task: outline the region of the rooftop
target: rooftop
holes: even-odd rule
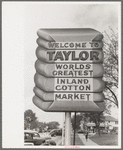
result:
[[[100,120],[105,121],[117,121],[119,120],[111,116],[103,116],[105,117]]]

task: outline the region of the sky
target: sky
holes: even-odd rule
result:
[[[120,19],[118,21],[118,17],[120,18],[120,2],[59,2],[3,2],[2,4],[3,28],[2,26],[3,36],[3,90],[3,111],[4,135],[11,131],[7,129],[8,123],[8,119],[6,122],[6,118],[11,118],[10,123],[16,126],[18,122],[22,122],[21,128],[23,124],[23,112],[28,109],[32,109],[36,114],[39,121],[47,122],[52,121],[58,121],[62,125],[64,113],[51,113],[45,112],[36,107],[32,102],[34,82],[34,78],[35,70],[34,65],[36,58],[35,51],[37,47],[36,40],[38,38],[37,34],[37,30],[41,28],[92,28],[97,30],[103,33],[105,31],[109,32],[109,27],[116,31],[116,30],[120,24]],[[114,112],[113,117],[117,116],[115,109],[111,112]],[[8,142],[10,137],[5,137]],[[15,116],[17,122],[14,122]],[[8,115],[13,116],[13,117],[8,117]]]

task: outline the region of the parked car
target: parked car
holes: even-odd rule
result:
[[[48,131],[47,133],[45,132],[43,133],[39,133],[41,137],[45,138],[45,143],[42,144],[45,145],[56,145],[56,142],[54,140],[53,141],[51,136]]]
[[[112,134],[118,134],[118,129],[114,129],[109,132]]]
[[[24,146],[34,146],[34,144],[32,143],[28,143],[26,142],[25,141]]]
[[[50,139],[49,139],[45,141],[46,142],[41,145],[47,145],[45,146],[50,145],[52,145],[50,146],[55,145],[56,145],[56,142],[54,140]]]
[[[37,131],[25,130],[24,131],[24,142],[27,143],[33,143],[35,145],[40,145],[44,143],[45,143],[45,138],[41,138],[38,132]],[[26,144],[25,143],[25,145],[26,145]]]
[[[109,129],[106,129],[102,130],[103,135],[104,134],[106,134],[110,133],[110,130]]]
[[[45,134],[41,136],[37,131],[28,130],[24,130],[24,145],[56,145],[56,142],[55,141],[51,139],[51,135],[50,135],[43,133]]]
[[[79,130],[76,132],[81,133],[85,133],[85,131],[83,130]]]
[[[62,133],[62,129],[54,129],[50,131],[50,135],[53,137],[54,136],[60,135],[61,137]]]

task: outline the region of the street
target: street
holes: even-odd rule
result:
[[[85,139],[85,135],[84,134],[78,134],[77,132],[75,136],[75,145],[79,145],[79,146],[85,145],[85,146],[88,146],[91,145],[94,146],[95,145],[95,146],[98,146],[98,145],[113,145],[111,144],[111,141],[109,141],[111,136],[112,141],[113,140],[113,142],[115,142],[115,145],[117,145],[117,142],[116,141],[117,141],[117,135],[114,134],[114,135],[108,134],[106,135],[105,134],[104,135],[102,134],[101,136],[98,136],[98,134],[94,133],[94,134],[90,134],[88,140]],[[55,141],[57,146],[62,146],[62,136],[55,136],[55,137],[51,137],[48,132],[47,133],[45,132],[45,133],[40,133],[40,135],[41,137],[50,138]],[[71,134],[71,145],[73,145],[73,133]],[[106,141],[103,139],[106,138]],[[104,143],[103,141],[105,141]],[[114,137],[114,140],[113,140]],[[105,137],[103,138],[103,137]],[[107,143],[106,142],[107,141]],[[107,137],[107,138],[106,137]],[[102,142],[103,142],[103,143]]]
[[[93,145],[94,145],[92,142],[86,142],[85,140],[85,136],[82,134],[77,134],[76,132],[75,139],[75,145],[87,145],[87,143],[89,144],[90,143]],[[58,136],[52,137],[49,135],[49,132],[44,132],[46,133],[40,133],[40,136],[46,138],[50,138],[55,141],[57,146],[59,145],[60,147],[62,144],[62,136]],[[73,145],[73,140],[74,136],[73,138],[73,132],[71,135],[71,145]]]

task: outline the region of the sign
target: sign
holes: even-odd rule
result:
[[[103,100],[104,100],[104,96],[102,92],[105,86],[104,80],[102,80],[104,69],[102,64],[103,60],[103,49],[102,51],[103,44],[102,40],[103,36],[100,32],[92,29],[40,29],[37,33],[39,37],[37,40],[38,46],[36,50],[37,61],[35,62],[36,73],[34,77],[35,86],[34,89],[35,96],[33,97],[33,101],[35,105],[45,111],[59,112],[70,111],[103,111],[104,107]]]
[[[40,59],[38,59],[35,64],[36,71],[40,74],[46,77],[102,77],[104,72],[104,69],[102,64],[98,64],[82,63],[63,63],[49,64],[39,60]]]

